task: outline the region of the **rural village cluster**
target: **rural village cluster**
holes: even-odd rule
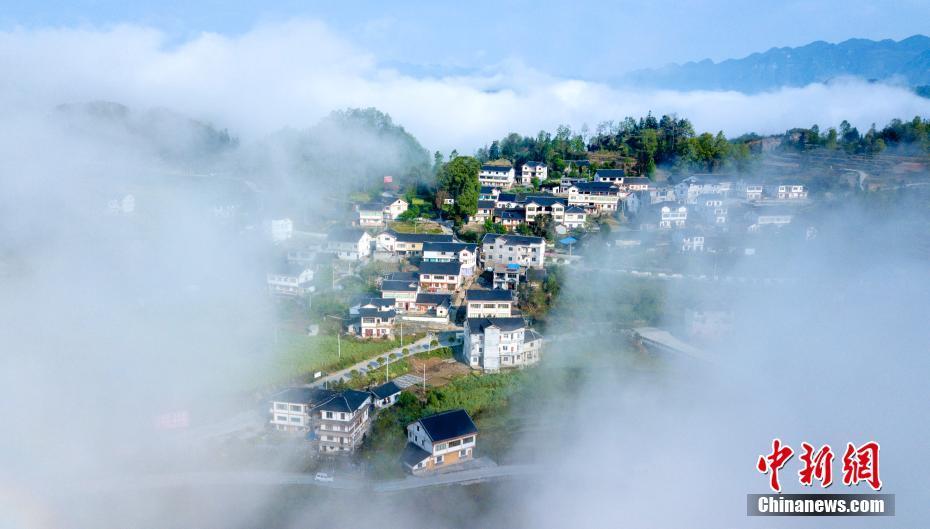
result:
[[[350,207],[351,217],[323,233],[301,232],[290,217],[267,222],[268,233],[281,253],[281,268],[267,274],[267,287],[274,296],[301,300],[309,305],[314,294],[314,278],[324,271],[318,256],[329,254],[325,272],[333,271],[333,284],[369,263],[395,263],[398,269],[376,279],[377,292],[356,298],[346,313],[328,316],[339,323],[340,340],[388,341],[407,333],[408,343],[376,355],[335,378],[347,382],[351,376],[385,374],[378,384],[357,388],[327,385],[322,379],[334,380],[331,373],[318,373],[311,382],[277,391],[268,400],[268,426],[275,431],[302,437],[320,454],[351,454],[363,445],[377,414],[396,403],[402,393],[427,382],[414,370],[391,380],[390,364],[448,346],[454,353],[447,361],[481,374],[523,368],[541,362],[545,341],[521,311],[520,286],[541,286],[553,266],[570,266],[581,261],[584,240],[603,227],[604,219],[635,218],[638,226],[628,234],[618,229],[611,241],[616,251],[661,243],[682,254],[723,252],[723,233],[755,234],[786,227],[808,200],[805,185],[789,182],[766,183],[715,174],[685,176],[676,181],[659,182],[618,169],[596,169],[581,160],[568,162],[564,174],[552,175],[544,163],[530,161],[518,166],[483,164],[478,175],[480,190],[477,212],[466,221],[480,236],[467,243],[449,222],[426,220],[405,215],[411,205],[387,176],[380,194]],[[413,475],[452,471],[475,459],[479,430],[465,409],[451,409],[417,419],[406,426],[406,444],[399,463]],[[526,228],[546,222],[552,236],[527,235]],[[447,197],[439,207],[453,205],[456,197]],[[481,228],[490,224],[499,227],[493,232]],[[753,250],[748,246],[739,250],[749,256]]]

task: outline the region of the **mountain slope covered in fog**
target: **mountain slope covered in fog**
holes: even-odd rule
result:
[[[775,48],[738,59],[729,59],[716,63],[708,59],[702,61],[668,65],[662,68],[633,71],[622,78],[624,82],[681,90],[703,89],[712,90],[733,90],[750,93],[774,89],[785,86],[802,86],[812,83],[825,82],[838,77],[853,76],[871,80],[901,80],[910,86],[930,85],[930,36],[915,35],[899,41],[888,39],[877,41],[866,39],[850,39],[837,44],[818,41],[796,48],[787,47]]]

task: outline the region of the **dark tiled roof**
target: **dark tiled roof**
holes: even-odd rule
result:
[[[478,203],[478,209],[493,209],[496,205],[496,201],[492,200],[479,200]]]
[[[621,169],[598,169],[595,174],[595,178],[599,177],[614,178],[625,177],[625,170]]]
[[[474,332],[483,332],[485,328],[492,326],[497,327],[504,331],[512,331],[527,327],[522,317],[510,317],[506,318],[470,318],[466,320],[466,325]]]
[[[578,206],[570,206],[564,211],[567,213],[584,213],[587,211],[583,208]]]
[[[381,286],[381,291],[404,292],[415,292],[418,288],[416,282],[413,282],[405,280],[383,280]]]
[[[424,262],[420,264],[420,275],[427,274],[458,275],[461,270],[461,263],[454,261],[452,262]]]
[[[487,290],[469,289],[466,293],[466,299],[470,301],[513,301],[513,296],[511,291],[498,289],[492,290]]]
[[[586,181],[584,182],[577,182],[572,185],[580,191],[605,193],[608,192],[616,192],[620,190],[613,184],[609,182],[590,182]]]
[[[431,457],[431,454],[415,444],[408,442],[405,447],[402,453],[401,458],[402,463],[410,467],[414,467],[427,458]]]
[[[370,396],[370,393],[349,389],[336,394],[329,399],[318,406],[316,408],[324,411],[343,412],[350,413],[359,409]]]
[[[406,272],[393,272],[388,274],[384,279],[394,281],[411,281],[415,282],[418,278],[418,272],[408,271]]]
[[[358,242],[362,237],[365,230],[346,228],[338,228],[329,232],[327,239],[330,241],[341,242]]]
[[[449,234],[410,233],[400,233],[393,230],[388,230],[384,233],[391,235],[398,241],[411,243],[440,242],[452,242],[455,238]]]
[[[371,389],[371,392],[376,398],[381,399],[387,398],[393,395],[401,392],[401,388],[393,381],[391,381],[384,384]]]
[[[375,308],[360,308],[358,311],[359,317],[370,318],[380,317],[384,320],[395,318],[396,314],[395,310],[382,310]]]
[[[515,193],[502,193],[498,195],[496,202],[520,202],[518,195]]]
[[[420,419],[419,421],[433,442],[437,442],[467,435],[476,434],[478,430],[474,423],[465,410],[461,409],[456,409],[439,413],[426,417]]]
[[[541,162],[535,161],[528,161],[524,163],[524,166],[527,166],[531,168],[539,167],[540,166],[545,167],[545,164]]]
[[[336,392],[328,390],[315,388],[297,387],[291,387],[283,390],[269,397],[269,401],[284,402],[298,404],[315,404],[331,398]]]
[[[476,250],[478,244],[457,242],[428,242],[423,244],[423,251],[458,252],[464,249],[473,252]]]
[[[533,203],[544,206],[550,206],[557,203],[560,203],[564,205],[567,204],[567,199],[562,197],[549,196],[541,195],[543,196],[538,195],[534,196],[528,196],[522,201],[526,204]]]
[[[545,241],[541,237],[504,234],[498,234],[486,233],[482,240],[482,243],[496,243],[499,239],[503,244],[522,245],[531,245],[543,243]]]
[[[525,212],[521,209],[506,209],[498,212],[497,214],[501,219],[516,220],[520,220],[525,219]]]
[[[422,293],[418,293],[416,299],[416,303],[424,305],[436,305],[451,304],[451,296],[448,294]]]
[[[639,185],[646,184],[652,184],[652,182],[649,178],[645,177],[625,177],[623,183],[626,185],[635,184]]]
[[[482,165],[481,171],[499,171],[508,172],[513,168],[510,166],[488,165]]]

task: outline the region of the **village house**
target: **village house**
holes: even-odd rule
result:
[[[515,193],[500,193],[495,201],[495,208],[499,210],[512,209],[522,208],[523,202],[520,196]]]
[[[675,194],[681,200],[690,205],[697,204],[701,196],[709,194],[721,194],[728,197],[738,187],[733,184],[732,178],[724,175],[706,174],[701,175],[692,175],[683,179],[675,185]]]
[[[461,264],[461,275],[468,277],[475,273],[477,264],[477,244],[472,243],[454,242],[427,242],[423,244],[423,262],[451,262],[456,261]]]
[[[461,272],[461,264],[456,261],[451,262],[422,262],[419,268],[419,286],[422,291],[433,293],[450,293],[455,291],[461,286],[463,278]]]
[[[492,285],[494,289],[512,290],[517,288],[520,282],[525,280],[529,269],[525,266],[516,263],[504,264],[498,263],[493,266],[492,271]]]
[[[768,228],[779,228],[792,223],[794,212],[784,207],[774,206],[766,206],[764,207],[755,207],[746,214],[746,218],[749,224],[747,230],[750,232],[756,232]]]
[[[513,208],[511,209],[496,209],[493,220],[496,223],[500,224],[509,231],[514,231],[516,227],[526,222],[525,213],[522,208]]]
[[[627,192],[634,193],[648,193],[653,186],[653,182],[647,177],[625,177],[622,182],[621,189],[625,189]]]
[[[479,201],[495,201],[501,192],[499,188],[491,186],[480,186],[479,195]]]
[[[735,201],[732,199],[728,199],[726,195],[722,194],[706,194],[701,197],[698,203],[698,209],[702,212],[706,222],[718,226],[726,226],[728,219],[728,203]]]
[[[417,294],[419,290],[419,276],[415,273],[400,275],[390,275],[381,281],[380,288],[382,298],[394,300],[395,306],[395,310],[402,312],[412,310],[412,306],[416,303]]]
[[[546,164],[538,161],[527,161],[522,165],[521,172],[521,184],[524,186],[528,186],[532,184],[532,180],[536,178],[538,182],[544,182],[548,177],[548,168]]]
[[[289,218],[284,218],[280,219],[274,219],[269,222],[268,227],[272,241],[276,243],[285,241],[291,239],[294,233],[294,226],[293,221]]]
[[[536,221],[536,217],[542,215],[547,215],[551,216],[555,224],[564,224],[565,218],[565,210],[567,206],[567,201],[565,198],[552,196],[527,196],[523,202],[525,213],[526,222],[533,223]]]
[[[370,429],[371,419],[372,395],[367,392],[348,389],[335,394],[330,398],[313,407],[314,436],[322,453],[337,453],[342,454],[354,452],[361,443]]]
[[[685,206],[675,207],[664,206],[660,209],[658,227],[664,230],[676,228],[684,228],[686,224],[688,212],[687,208]]]
[[[391,406],[396,402],[402,390],[393,380],[369,390],[372,396],[373,403],[376,409],[383,409]]]
[[[488,233],[483,236],[481,252],[483,265],[488,270],[496,264],[508,265],[515,264],[533,268],[544,268],[545,254],[545,240],[540,237],[526,236],[507,234],[496,234]]]
[[[445,319],[447,321],[441,323],[447,323],[452,300],[451,295],[447,294],[427,293],[420,292],[416,296],[415,302],[407,312],[413,316],[406,318],[416,320],[416,316],[425,316],[433,318]]]
[[[395,220],[404,212],[408,209],[408,203],[404,200],[400,198],[394,198],[392,199],[383,199],[359,205],[357,208],[358,217],[357,222],[359,226],[366,227],[377,227],[384,226],[386,222]]]
[[[285,432],[306,434],[312,430],[311,415],[313,407],[331,398],[336,392],[323,389],[300,387],[293,387],[282,390],[269,398],[270,427],[278,431]]]
[[[481,185],[497,187],[504,189],[509,189],[515,185],[515,172],[513,166],[483,165],[479,172],[478,178]]]
[[[625,169],[598,169],[595,173],[593,180],[596,182],[607,182],[619,186],[623,183],[626,176]]]
[[[679,243],[680,251],[684,253],[697,252],[703,252],[705,249],[705,236],[701,232],[693,230],[686,230],[678,235],[677,242]]]
[[[300,297],[312,292],[314,287],[311,284],[314,277],[314,271],[307,265],[302,265],[294,263],[282,262],[280,267],[275,271],[266,274],[266,280],[270,293],[277,296],[296,297]]]
[[[570,229],[584,228],[587,220],[587,213],[584,208],[577,206],[569,206],[565,209],[564,216],[563,225]]]
[[[349,326],[350,332],[353,332],[361,338],[391,338],[393,335],[393,330],[397,314],[393,304],[387,303],[388,304],[371,302],[362,306],[357,309],[358,319],[353,321]],[[390,302],[389,298],[386,301]]]
[[[497,203],[493,200],[479,200],[476,213],[470,217],[470,222],[477,223],[483,223],[488,219],[493,217],[494,211]]]
[[[576,182],[567,188],[568,204],[585,208],[588,211],[594,213],[611,213],[617,211],[622,196],[620,188],[608,182]]]
[[[774,199],[781,201],[792,201],[803,200],[807,198],[808,194],[804,186],[799,184],[789,184],[785,185],[771,186],[771,190],[770,193]]]
[[[513,294],[511,290],[499,290],[501,289],[487,290],[470,289],[466,291],[466,310],[467,318],[485,318],[508,317],[512,316],[514,306]]]
[[[649,187],[648,204],[657,204],[667,202],[676,202],[677,198],[674,187],[666,184]]]
[[[395,300],[381,297],[361,296],[355,299],[354,299],[350,306],[349,311],[350,316],[356,317],[360,314],[359,310],[363,308],[376,308],[382,311],[387,311],[395,308]]]
[[[401,462],[408,471],[415,475],[419,475],[461,463],[473,459],[478,429],[465,410],[455,409],[424,417],[406,426],[407,442],[401,457]]]
[[[332,230],[328,235],[327,240],[327,251],[335,254],[340,260],[355,261],[365,259],[371,255],[371,248],[372,238],[368,233],[360,229],[340,229]]]
[[[504,318],[466,318],[464,342],[461,354],[462,361],[474,369],[479,369],[485,372],[497,372],[502,369],[527,366],[539,362],[542,339],[540,335],[527,327],[526,323],[522,317],[508,317]]]
[[[454,242],[454,237],[450,234],[406,233],[400,233],[393,230],[388,230],[378,235],[376,239],[376,248],[380,251],[385,251],[405,256],[418,255],[422,254],[423,244],[427,242]]]

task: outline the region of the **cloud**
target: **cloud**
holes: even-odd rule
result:
[[[0,100],[6,108],[47,108],[63,102],[109,99],[140,107],[164,106],[230,128],[247,138],[259,137],[285,126],[304,128],[336,108],[374,106],[391,114],[431,149],[469,151],[511,131],[529,134],[564,123],[577,126],[633,115],[675,113],[692,119],[697,129],[737,135],[747,132],[776,133],[797,125],[835,125],[845,118],[859,127],[930,112],[930,100],[920,98],[905,88],[850,79],[754,95],[731,92],[650,91],[566,78],[525,66],[518,60],[508,59],[466,76],[404,74],[379,62],[377,50],[364,50],[320,21],[296,20],[260,25],[238,36],[204,33],[175,45],[163,32],[150,28],[124,25],[105,29],[19,29],[0,33],[0,64],[5,80],[0,89]]]

